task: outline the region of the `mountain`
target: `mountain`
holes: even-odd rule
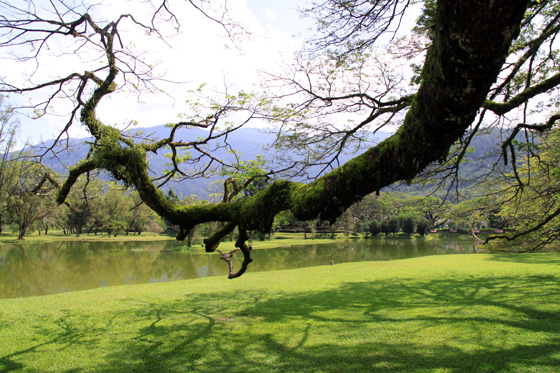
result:
[[[228,135],[228,142],[235,149],[240,152],[240,158],[246,161],[255,159],[257,155],[261,155],[271,160],[274,156],[273,150],[266,150],[266,145],[273,142],[274,136],[254,128],[242,128]],[[475,152],[467,154],[467,161],[461,166],[461,174],[467,186],[469,177],[479,173],[487,168],[496,158],[494,150],[499,148],[500,138],[492,133],[475,137],[471,145]],[[48,159],[44,159],[43,163],[59,174],[67,174],[67,168],[86,157],[89,150],[88,142],[93,141],[90,137],[80,139],[71,139],[61,147],[57,147],[57,155]],[[211,177],[188,180],[177,182],[171,181],[161,188],[165,193],[171,188],[182,198],[193,195],[206,199],[210,195],[209,187],[212,182],[223,178],[215,175]],[[169,159],[161,153],[155,154],[149,152],[148,157],[149,168],[153,175],[160,175],[168,167]],[[169,129],[164,125],[154,127],[134,129],[132,132],[137,135],[148,136],[159,139],[167,137]],[[176,138],[187,141],[207,136],[208,131],[197,128],[191,129],[179,129]],[[417,185],[400,185],[390,187],[391,190],[398,190],[413,194],[422,194],[424,188]],[[224,149],[221,149],[212,154],[223,159],[231,161],[233,156]],[[339,161],[343,163],[357,154],[344,154]],[[377,133],[377,140],[382,140],[391,135],[388,133]],[[109,179],[109,175],[103,175],[103,179]],[[52,141],[44,145],[52,146]]]
[[[89,150],[89,144],[93,138],[81,138],[77,139],[69,139],[69,141],[55,147],[56,156],[43,159],[44,164],[59,174],[66,175],[67,169],[86,157]],[[255,159],[257,155],[269,156],[264,146],[274,138],[260,130],[252,128],[242,128],[229,135],[228,140],[232,147],[240,152],[240,158],[246,161]],[[212,177],[188,180],[180,182],[170,181],[161,188],[166,193],[171,187],[181,198],[192,195],[207,199],[210,193],[208,189],[212,182],[220,179],[219,175]],[[158,152],[158,154],[148,153],[147,158],[152,175],[161,175],[170,162],[169,158],[165,157],[163,152]],[[166,138],[170,130],[164,125],[153,127],[135,129],[131,132],[136,135],[149,136],[154,139]],[[190,141],[207,136],[208,132],[198,128],[191,129],[181,129],[177,131],[176,138],[185,141]],[[224,149],[220,149],[212,155],[231,161],[234,157]],[[52,146],[53,140],[42,144],[33,146],[30,150],[37,153],[46,146]],[[110,177],[106,174],[101,177],[107,181]]]
[[[477,194],[478,186],[487,175],[493,172],[511,172],[511,165],[504,165],[500,158],[502,149],[501,146],[503,142],[502,136],[497,131],[493,132],[485,132],[477,134],[472,140],[469,145],[469,149],[464,156],[463,160],[460,165],[458,175],[459,182],[457,188],[463,198],[469,198]],[[450,190],[452,196],[448,196],[448,185],[435,191],[437,183],[430,184],[414,183],[408,185],[404,182],[400,182],[387,188],[388,191],[399,191],[407,194],[423,196],[434,193],[437,197],[454,199],[455,186]],[[445,174],[438,174],[438,178]],[[451,180],[455,175],[453,175],[449,180]],[[505,137],[509,134],[504,133]]]

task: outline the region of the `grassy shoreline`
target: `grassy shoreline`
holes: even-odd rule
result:
[[[263,273],[249,273],[234,281],[219,277],[155,284],[114,287],[46,296],[0,300],[0,371],[90,371],[113,372],[148,371],[252,372],[321,371],[439,371],[443,372],[482,371],[497,372],[560,371],[560,253],[526,254],[472,254],[434,256],[384,262],[364,262]]]
[[[26,235],[24,240],[17,240],[17,234],[12,232],[0,234],[0,245],[5,243],[16,244],[43,243],[58,241],[150,241],[171,240],[175,240],[175,237],[171,235],[161,234],[146,232],[139,235],[120,235],[116,237],[110,236],[106,234],[101,234],[95,235],[89,234],[83,234],[79,236],[63,234],[62,231],[51,231],[47,235],[34,233]]]
[[[154,241],[176,241],[175,235],[156,234],[144,233],[140,235],[135,235],[111,237],[107,235],[82,235],[79,237],[68,235],[57,232],[47,235],[32,235],[23,240],[18,240],[16,234],[0,234],[0,246],[3,244],[39,244],[44,243],[66,241],[117,242]],[[324,238],[316,239],[304,238],[303,233],[299,234],[287,233],[277,233],[270,239],[263,241],[255,240],[251,242],[253,249],[270,249],[285,246],[304,245],[333,244],[333,239]],[[185,242],[184,246],[176,248],[172,251],[204,251],[203,245],[199,243],[191,247],[187,247]],[[229,241],[227,240],[220,243],[220,249],[226,251],[234,249],[235,241]],[[338,236],[335,240],[348,240],[343,236]]]
[[[60,231],[53,231],[47,235],[34,233],[26,236],[24,240],[17,240],[17,233],[0,233],[0,245],[5,244],[26,244],[43,243],[63,241],[97,241],[110,242],[133,241],[159,241],[176,240],[175,234],[161,234],[146,232],[139,235],[120,235],[115,237],[104,234],[92,235],[94,234],[84,234],[78,237],[64,234]],[[285,233],[279,232],[264,241],[252,240],[253,249],[269,249],[283,246],[304,245],[329,244],[333,243],[333,239],[329,238],[304,238],[304,233]],[[436,239],[443,234],[437,233],[425,236],[400,234],[395,236],[387,236],[391,239],[418,240],[428,241]],[[234,241],[225,240],[220,244],[220,248],[224,250],[230,250],[234,249]],[[363,239],[362,236],[347,237],[342,234],[338,234],[334,240],[350,240]],[[188,248],[185,243],[184,250],[199,249],[204,246],[200,243]],[[458,238],[469,238],[472,236],[454,234],[453,237]],[[385,236],[380,235],[371,239],[384,239]],[[447,233],[442,236],[448,236]]]

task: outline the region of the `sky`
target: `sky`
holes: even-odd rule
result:
[[[96,114],[106,123],[121,126],[133,120],[137,121],[140,128],[178,121],[180,114],[186,110],[186,102],[190,91],[206,83],[205,95],[222,94],[227,89],[229,93],[241,90],[250,91],[258,89],[259,71],[278,69],[284,63],[289,64],[294,58],[294,54],[302,48],[303,40],[313,25],[310,19],[302,19],[297,7],[306,5],[300,0],[228,0],[232,11],[232,17],[242,25],[251,35],[240,37],[233,46],[219,25],[204,18],[190,8],[177,6],[175,10],[182,20],[179,35],[167,29],[169,47],[153,38],[149,40],[139,32],[123,33],[124,43],[134,43],[135,50],[143,53],[147,61],[158,63],[158,72],[164,75],[165,79],[174,83],[161,82],[157,84],[166,94],[144,94],[140,96],[131,91],[114,94],[103,100]],[[33,120],[19,115],[21,127],[19,137],[22,142],[28,140],[33,143],[54,138],[65,124],[64,114],[70,109],[65,103],[58,103],[57,114]],[[36,81],[65,76],[76,66],[75,56],[58,56],[44,58],[33,76]],[[120,14],[135,11],[135,16],[141,19],[142,11],[137,2],[122,0],[106,1],[107,5],[98,8],[98,14],[109,20]],[[5,64],[8,77],[15,77],[30,74],[29,69],[36,68],[17,63]],[[70,133],[74,138],[87,135],[84,129],[74,124]],[[13,96],[9,99],[16,105],[26,101],[25,97]],[[145,10],[144,15],[150,14]]]

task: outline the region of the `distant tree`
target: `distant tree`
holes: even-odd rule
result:
[[[6,203],[6,210],[10,221],[18,227],[18,239],[23,239],[30,228],[37,222],[41,220],[56,208],[54,201],[58,185],[53,171],[46,168],[42,165],[33,161],[22,159],[11,165],[11,167],[16,167],[14,181],[9,189],[9,194]]]
[[[125,232],[128,226],[128,224],[126,220],[114,219],[109,219],[103,226],[104,231],[108,233],[109,236],[111,236],[117,237],[119,233],[120,234]]]
[[[398,216],[404,213],[412,213],[416,207],[414,201],[417,197],[410,196],[405,194],[401,192],[386,192],[384,193],[380,193],[378,199],[380,203],[383,207],[383,218],[389,219],[392,216]]]
[[[374,220],[369,223],[368,230],[371,235],[372,236],[376,236],[382,231],[381,228],[380,224],[375,220]]]
[[[404,216],[399,219],[399,225],[403,232],[404,233],[409,235],[413,233],[416,227],[415,219],[411,216]]]
[[[431,222],[426,219],[420,219],[417,223],[416,229],[417,227],[417,233],[421,235],[422,236],[426,235],[430,227]]]
[[[9,195],[9,191],[15,181],[15,174],[18,167],[12,166],[18,153],[12,153],[16,142],[16,133],[18,125],[14,118],[13,110],[6,104],[6,100],[4,96],[0,95],[0,232],[1,234],[7,217],[6,214],[7,208],[6,203]]]
[[[319,223],[317,219],[312,219],[314,220],[305,221],[301,222],[304,232],[304,238],[306,239],[308,238],[307,234],[310,233],[311,237],[311,239],[315,240],[317,233],[317,227],[318,223]]]
[[[131,211],[133,210],[133,201],[121,190],[109,190],[103,197],[102,201],[100,203],[100,210],[99,212],[103,219],[101,228],[107,233],[116,237],[119,234],[125,232],[133,215]]]
[[[385,218],[386,215],[385,206],[376,195],[376,193],[373,193],[366,196],[360,201],[352,205],[348,210],[355,220],[357,225],[354,229],[360,232],[367,232],[371,220],[375,220],[380,221]]]
[[[368,230],[368,226],[366,222],[364,221],[363,217],[358,217],[356,221],[354,223],[354,229],[353,227],[354,232],[359,233],[366,233]]]
[[[329,224],[329,228],[331,229],[331,238],[335,238],[335,232],[341,230],[345,236],[349,236],[351,232],[355,226],[355,221],[350,211],[345,211],[336,221],[334,224]]]
[[[69,205],[67,212],[67,225],[70,229],[74,231],[76,236],[79,237],[82,233],[83,228],[87,225],[90,220],[92,216],[90,205],[84,201],[80,201]]]
[[[146,230],[150,222],[156,220],[157,215],[150,208],[145,205],[140,197],[137,192],[134,191],[130,193],[129,198],[132,200],[133,206],[129,220],[129,224],[127,228],[127,232],[131,231],[135,232],[140,235],[144,231]]]
[[[435,228],[439,226],[443,225],[447,222],[447,218],[452,206],[448,200],[444,202],[441,198],[429,195],[431,196],[422,197],[417,201],[417,205],[421,213],[421,218],[428,220],[431,227]],[[423,219],[419,219],[420,222]]]
[[[391,232],[393,235],[399,231],[399,222],[397,218],[395,217],[391,217],[388,219],[386,219],[381,222],[380,230],[388,236]]]
[[[454,205],[449,215],[449,221],[458,228],[461,228],[469,232],[471,232],[483,225],[486,220],[486,214],[488,205],[485,198],[481,197],[479,198],[475,198],[458,203]]]
[[[383,220],[380,225],[380,231],[386,235],[387,236],[391,233],[391,229],[388,222],[388,219],[384,220]]]
[[[64,234],[71,234],[69,227],[68,211],[68,205],[62,204],[57,206],[50,212],[50,223],[53,225],[51,226],[62,230]]]
[[[389,233],[393,233],[393,235],[399,231],[400,227],[399,221],[398,218],[394,217],[392,217],[387,220],[387,224],[389,232]]]
[[[76,187],[72,189],[66,202],[67,208],[67,220],[66,225],[71,232],[78,236],[82,234],[84,227],[91,225],[96,229],[100,229],[103,224],[103,213],[101,209],[101,202],[104,196],[105,190],[109,188],[108,184],[102,181],[93,174],[87,174],[79,178],[76,184]]]
[[[170,202],[174,204],[179,204],[181,201],[179,197],[176,193],[173,188],[170,188],[166,196],[166,199]]]

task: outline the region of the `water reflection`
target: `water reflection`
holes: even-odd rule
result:
[[[43,244],[6,244],[0,247],[0,298],[7,298],[50,294],[109,286],[172,281],[227,274],[227,265],[215,254],[205,254],[202,248],[187,252],[172,251],[185,243],[176,241],[142,242],[55,242]],[[421,239],[416,240],[384,238],[371,240],[337,242],[325,245],[309,245],[253,251],[254,260],[249,271],[264,271],[296,268],[347,262],[391,260],[438,254],[469,253],[475,251],[471,240],[446,239],[425,241]]]

